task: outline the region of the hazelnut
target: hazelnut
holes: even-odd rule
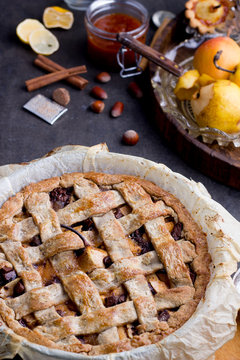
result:
[[[97,113],[101,113],[104,109],[105,108],[105,104],[100,100],[95,100],[97,101],[93,102],[90,106],[93,112]]]
[[[123,134],[122,138],[122,142],[127,145],[133,145],[137,144],[137,143],[139,140],[139,136],[137,132],[133,130],[128,130]]]
[[[96,76],[95,80],[101,83],[106,83],[110,81],[111,79],[111,77],[109,73],[107,72],[102,72],[100,73]]]
[[[128,91],[132,97],[133,96],[135,98],[141,98],[143,97],[143,93],[141,89],[138,84],[134,81],[133,81],[129,83],[128,87]]]
[[[90,94],[94,97],[98,99],[103,100],[108,98],[108,96],[105,90],[98,86],[94,86],[91,91]]]
[[[124,104],[121,102],[119,101],[115,103],[111,109],[110,113],[112,117],[119,117],[122,113],[124,108]]]

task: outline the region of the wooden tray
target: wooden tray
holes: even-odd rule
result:
[[[235,148],[233,144],[226,147],[221,147],[215,142],[211,145],[203,143],[199,137],[195,139],[191,136],[183,128],[174,117],[168,114],[164,113],[160,105],[160,100],[158,92],[151,87],[153,94],[152,98],[154,99],[154,117],[161,133],[169,143],[180,155],[187,163],[216,180],[230,186],[240,190],[240,148]],[[153,47],[158,51],[164,53],[175,44],[178,44],[183,41],[186,37],[185,29],[186,25],[184,18],[184,14],[183,13],[167,23],[167,24],[158,34],[157,38]],[[149,63],[150,78],[152,78],[158,68],[154,63]]]

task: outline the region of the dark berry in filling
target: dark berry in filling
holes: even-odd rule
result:
[[[76,338],[83,344],[85,344],[85,341],[83,337],[79,335],[77,335]]]
[[[133,232],[130,236],[141,248],[141,254],[143,254],[153,250],[153,247],[151,242],[143,238],[144,230],[144,229],[142,226],[141,228]]]
[[[70,299],[66,301],[65,304],[65,306],[66,304],[69,310],[74,312],[79,313],[79,311],[76,304],[72,301]]]
[[[74,253],[76,257],[80,257],[85,251],[85,247],[83,248],[79,248],[81,249],[74,250]]]
[[[62,208],[63,208],[70,203],[71,193],[72,195],[73,189],[71,188],[66,188],[58,187],[54,189],[49,193],[49,194],[53,209],[56,211]]]
[[[94,223],[92,219],[90,218],[89,218],[77,224],[80,225],[82,226],[82,231],[86,231],[93,230],[94,228]]]
[[[138,335],[138,328],[137,327],[139,326],[139,322],[138,321],[134,321],[136,322],[133,322],[131,328],[133,336],[136,335]]]
[[[172,236],[174,240],[180,240],[181,238],[181,233],[183,229],[183,224],[180,222],[179,222],[175,224],[173,229],[171,233],[171,237]]]
[[[102,193],[103,192],[109,191],[109,188],[106,188],[100,185],[98,186]]]
[[[21,319],[18,321],[20,325],[24,327],[28,327],[26,321],[25,321],[22,319]]]
[[[16,272],[12,268],[5,266],[4,267],[0,269],[0,286],[2,286],[11,281],[12,281],[17,278],[17,276]]]
[[[55,311],[62,317],[64,317],[65,314],[64,311],[63,311],[59,309]]]
[[[25,292],[25,288],[23,283],[21,280],[14,286],[13,293],[13,297],[16,297],[21,295]]]
[[[55,283],[61,283],[60,279],[55,275],[54,277],[47,281],[46,280],[45,286],[48,286]]]
[[[168,321],[168,320],[170,317],[170,315],[168,311],[166,310],[162,310],[164,311],[160,311],[158,314],[158,320],[161,321]]]
[[[119,208],[115,209],[114,208],[113,212],[116,219],[118,219],[124,216]]]
[[[125,302],[127,298],[125,294],[123,294],[119,296],[114,295],[108,296],[110,297],[105,298],[105,306],[107,307],[111,307],[121,303]]]
[[[106,268],[110,267],[112,265],[112,261],[110,257],[111,256],[106,256],[105,258],[104,256],[103,262]]]
[[[173,222],[174,222],[174,217],[172,216],[167,216],[168,217],[165,217],[164,221],[166,222],[164,223]]]
[[[41,239],[39,235],[37,235],[33,237],[29,243],[29,245],[33,247],[41,245],[42,243]]]

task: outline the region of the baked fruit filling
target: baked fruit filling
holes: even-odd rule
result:
[[[33,342],[54,348],[91,355],[119,352],[158,342],[179,328],[190,318],[204,294],[209,278],[210,256],[208,252],[206,237],[178,199],[152,183],[138,178],[124,175],[112,175],[93,173],[72,173],[42,181],[28,186],[7,201],[0,210],[0,315],[4,323],[17,334],[22,336]]]
[[[185,10],[185,15],[190,21],[190,26],[194,28],[198,28],[199,32],[203,34],[209,32],[214,32],[215,29],[221,29],[226,21],[231,20],[234,16],[234,12],[233,10],[236,3],[234,0],[188,0],[185,4],[186,12]]]

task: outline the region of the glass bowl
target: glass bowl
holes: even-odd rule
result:
[[[232,142],[236,148],[240,146],[240,132],[230,134],[214,128],[206,127],[199,127],[196,121],[192,110],[190,101],[182,101],[178,100],[174,93],[174,89],[176,85],[178,78],[164,70],[159,68],[151,79],[153,88],[157,91],[160,101],[160,106],[165,113],[172,115],[193,138],[201,137],[203,142],[210,144],[216,141],[221,146],[227,146]],[[196,48],[207,38],[202,36],[198,36],[183,42],[169,50],[165,55],[172,60],[177,62],[187,70],[193,69],[193,55]],[[219,36],[215,34],[207,37]]]

